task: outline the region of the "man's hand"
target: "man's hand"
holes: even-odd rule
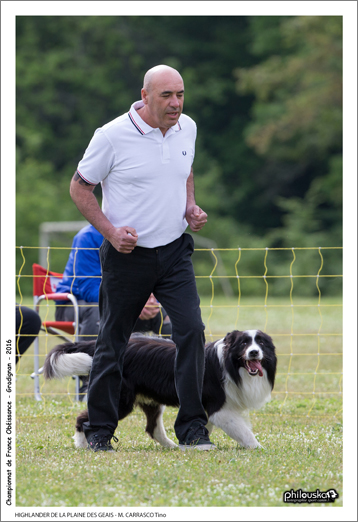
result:
[[[207,221],[207,215],[199,206],[195,205],[194,205],[188,208],[187,208],[187,209],[185,217],[190,227],[193,232],[197,232],[201,230],[203,228]]]
[[[159,313],[160,307],[158,302],[153,294],[151,294],[151,295],[143,309],[139,317],[139,319],[144,320],[148,320],[152,319]]]
[[[138,236],[135,229],[127,226],[123,227],[115,228],[114,227],[110,234],[108,234],[107,238],[115,249],[119,252],[127,254],[132,252],[136,245],[137,244]]]

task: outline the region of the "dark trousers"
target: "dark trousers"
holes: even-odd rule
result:
[[[188,234],[183,234],[179,239],[165,246],[152,249],[137,247],[129,254],[120,253],[105,239],[100,249],[102,276],[99,299],[100,319],[99,332],[90,377],[88,396],[89,423],[84,428],[86,433],[93,431],[113,434],[118,424],[118,408],[121,389],[124,353],[133,328],[140,313],[152,292],[168,313],[172,324],[172,338],[177,347],[175,366],[175,382],[180,404],[178,415],[174,427],[179,440],[183,439],[194,420],[206,425],[207,417],[201,401],[204,372],[204,325],[201,319],[200,302],[196,287],[195,278],[191,258],[194,248],[193,238]]]
[[[16,349],[16,365],[19,360],[21,355],[26,351],[33,342],[37,336],[40,330],[42,322],[40,317],[36,311],[24,306],[16,305],[16,332],[17,336]],[[21,313],[19,312],[21,307]]]

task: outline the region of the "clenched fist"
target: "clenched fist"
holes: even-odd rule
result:
[[[198,206],[197,205],[193,205],[187,209],[185,217],[190,227],[193,232],[197,232],[203,228],[207,221],[207,214]]]
[[[137,243],[138,237],[137,233],[135,229],[130,227],[124,226],[125,227],[114,228],[108,236],[107,238],[115,249],[119,252],[124,253],[131,253],[135,247]]]

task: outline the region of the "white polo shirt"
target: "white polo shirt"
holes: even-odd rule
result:
[[[159,128],[152,128],[142,120],[136,109],[143,107],[143,101],[133,103],[129,111],[96,130],[78,166],[78,174],[87,182],[94,185],[101,183],[103,196],[102,211],[115,227],[128,226],[135,228],[138,235],[138,246],[152,248],[165,245],[180,237],[187,227],[185,217],[187,196],[186,191],[186,184],[194,158],[196,134],[196,124],[191,118],[183,114],[179,118],[178,123],[167,131],[164,138]]]

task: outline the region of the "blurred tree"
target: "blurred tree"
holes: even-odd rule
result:
[[[292,244],[315,243],[318,235],[321,242],[341,244],[342,202],[342,17],[299,17],[281,18],[274,35],[266,17],[251,18],[253,35],[252,50],[255,54],[264,56],[263,61],[253,67],[237,69],[235,73],[238,79],[238,91],[245,94],[254,93],[255,101],[252,107],[253,120],[245,130],[247,144],[268,162],[265,167],[257,172],[257,181],[261,191],[267,189],[274,205],[284,210],[283,225],[270,236],[287,240]]]

